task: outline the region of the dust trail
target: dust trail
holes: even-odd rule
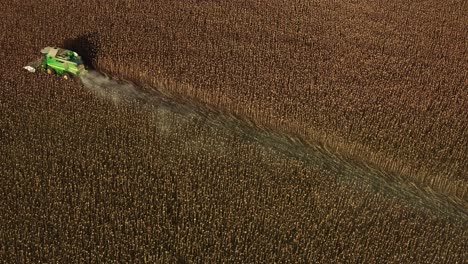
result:
[[[85,87],[98,96],[107,99],[109,99],[116,103],[119,103],[123,101],[137,101],[148,102],[152,100],[157,100],[157,97],[151,95],[147,93],[141,91],[137,86],[130,82],[118,79],[119,78],[112,77],[106,74],[91,70],[86,73],[80,76],[80,78]]]
[[[170,133],[171,121],[167,119],[168,112],[180,114],[181,120],[199,112],[184,104],[178,103],[159,92],[159,90],[154,88],[155,87],[140,86],[133,83],[105,73],[93,70],[90,70],[85,73],[80,75],[80,79],[84,86],[86,88],[95,95],[100,98],[114,102],[114,104],[127,103],[136,103],[141,106],[151,109],[158,118],[158,127],[164,132],[168,134]]]
[[[152,87],[147,87],[139,86],[127,80],[124,80],[101,72],[90,70],[84,74],[80,75],[80,79],[84,86],[97,96],[101,98],[113,101],[114,103],[135,102],[155,109],[156,110],[167,110],[181,114],[188,114],[198,112],[188,105],[178,103],[159,92],[159,90]]]
[[[383,170],[375,165],[359,160],[350,159],[331,151],[319,143],[307,143],[298,138],[257,127],[254,123],[215,109],[210,109],[196,103],[167,96],[158,90],[164,87],[151,87],[136,85],[130,82],[95,71],[91,71],[80,77],[85,86],[98,96],[112,100],[116,103],[125,102],[137,102],[152,108],[159,117],[165,117],[167,111],[178,114],[178,121],[194,117],[203,120],[205,124],[229,130],[240,135],[245,139],[256,142],[291,157],[297,158],[307,163],[334,171],[342,180],[353,179],[368,185],[373,186],[376,190],[380,190],[409,201],[416,207],[423,207],[437,212],[441,215],[468,223],[468,212],[466,203],[443,194],[420,188],[410,182],[406,182],[395,172]],[[170,130],[169,122],[165,122],[163,118],[161,127]]]

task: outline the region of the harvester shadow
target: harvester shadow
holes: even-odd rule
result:
[[[99,54],[101,46],[100,45],[100,37],[97,32],[88,33],[74,38],[65,39],[62,46],[66,49],[74,51],[78,53],[81,57],[86,66],[90,69],[96,69],[97,57]]]

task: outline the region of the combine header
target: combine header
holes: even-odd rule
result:
[[[42,57],[38,61],[31,63],[23,68],[30,72],[34,72],[39,69],[40,70],[45,71],[49,74],[53,74],[55,73],[63,76],[63,78],[68,80],[72,76],[78,76],[83,74],[87,72],[80,56],[76,52],[60,48],[47,47],[41,50]]]

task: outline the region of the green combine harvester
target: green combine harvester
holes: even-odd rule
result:
[[[49,74],[53,74],[55,73],[61,75],[64,79],[68,80],[72,76],[79,76],[85,74],[87,71],[80,56],[76,52],[60,48],[51,47],[47,47],[41,50],[42,57],[38,61],[31,63],[23,68],[31,72],[35,72],[39,69],[40,70],[45,71]]]

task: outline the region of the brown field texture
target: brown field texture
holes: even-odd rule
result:
[[[468,108],[467,3],[463,1],[355,1],[348,3],[325,1],[137,1],[92,1],[66,2],[14,0],[2,8],[0,64],[0,259],[8,263],[131,262],[186,262],[209,263],[227,262],[410,263],[464,263],[468,258],[467,200],[468,196]],[[453,218],[354,177],[347,177],[332,168],[291,156],[227,128],[209,125],[202,115],[178,113],[153,105],[123,102],[117,103],[98,97],[84,88],[79,81],[67,82],[57,77],[23,72],[20,68],[33,59],[41,48],[49,45],[73,47],[100,70],[163,90],[172,98],[191,102],[244,120],[260,131],[270,131],[297,138],[310,145],[318,144],[348,160],[355,160],[395,176],[394,182],[457,204],[461,217]]]

